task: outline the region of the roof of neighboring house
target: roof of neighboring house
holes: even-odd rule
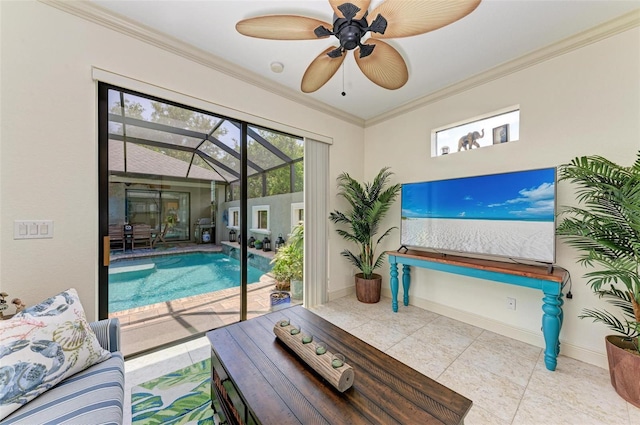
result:
[[[164,176],[235,183],[240,181],[241,154],[240,140],[246,139],[247,156],[246,165],[248,175],[262,174],[303,161],[304,138],[254,125],[248,125],[243,136],[241,122],[229,118],[152,98],[136,93],[130,93],[123,89],[109,88],[108,93],[108,126],[110,169],[114,172]]]
[[[166,176],[221,181],[225,181],[220,175],[211,169],[207,169],[193,164],[189,170],[189,162],[181,160],[143,146],[132,143],[127,143],[126,148],[126,160],[127,166],[125,171],[124,142],[115,140],[109,140],[109,170],[114,171]]]

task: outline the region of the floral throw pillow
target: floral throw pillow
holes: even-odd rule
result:
[[[46,300],[39,304],[25,309],[8,320],[0,320],[0,420],[68,377],[110,357],[110,352],[102,348],[87,321],[76,290],[72,288]]]

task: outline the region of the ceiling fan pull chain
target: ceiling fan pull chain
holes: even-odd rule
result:
[[[342,96],[346,96],[345,87],[345,65],[343,61],[342,66],[342,75],[342,89],[343,89],[341,93]]]

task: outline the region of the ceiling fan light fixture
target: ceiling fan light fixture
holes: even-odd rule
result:
[[[403,57],[395,48],[381,40],[415,36],[439,29],[463,18],[475,10],[482,0],[439,0],[421,1],[385,0],[369,12],[370,0],[328,0],[334,13],[333,24],[308,17],[292,15],[267,15],[241,20],[236,25],[236,30],[243,35],[270,40],[310,40],[335,36],[338,40],[340,45],[327,48],[313,60],[304,73],[301,84],[302,93],[310,93],[319,89],[332,77],[343,62],[348,51],[358,49],[358,54],[353,55],[361,71],[371,82],[386,89],[395,90],[404,86],[409,77],[407,65]],[[271,66],[272,72],[283,72],[284,65],[279,62],[273,62]],[[361,42],[366,33],[371,33],[366,45]],[[372,22],[367,19],[369,15],[376,17]]]
[[[275,61],[270,64],[270,68],[272,72],[277,73],[282,73],[284,69],[284,64],[283,64],[280,62]]]

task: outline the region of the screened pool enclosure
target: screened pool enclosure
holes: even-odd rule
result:
[[[293,227],[304,219],[304,139],[300,137],[118,87],[100,83],[98,87],[100,186],[100,230],[104,238],[99,250],[104,259],[99,270],[99,317],[118,317],[123,325],[122,339],[126,354],[138,353],[203,333],[211,329],[268,312],[275,282],[270,272],[277,239],[287,239]],[[208,258],[219,257],[219,268],[225,268],[224,276],[203,272],[215,267],[215,262],[207,260],[196,267],[177,267],[195,255]],[[144,295],[168,292],[179,282],[184,282],[190,291],[176,299],[158,299]],[[135,306],[121,311],[114,311],[110,304],[123,302],[125,295],[140,301]],[[220,283],[228,277],[234,283],[221,288]],[[113,285],[124,283],[126,291],[120,291]],[[271,250],[258,249],[259,244],[266,241],[263,245]]]
[[[203,233],[209,233],[208,242],[228,241],[229,231],[238,228],[238,223],[229,221],[229,209],[239,208],[241,174],[241,130],[242,122],[122,89],[110,88],[108,92],[109,225],[115,227],[133,224],[149,226],[151,245],[173,242],[202,242]],[[247,128],[247,221],[255,239],[288,234],[295,223],[302,217],[303,163],[304,141],[299,137],[248,124]]]

